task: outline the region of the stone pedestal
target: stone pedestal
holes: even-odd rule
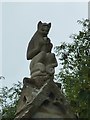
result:
[[[34,118],[63,118],[62,120],[65,118],[73,118],[73,119],[75,118],[70,109],[70,107],[67,101],[66,100],[66,99],[62,93],[60,89],[55,83],[52,79],[48,79],[41,88],[37,88],[33,85],[29,83],[25,84],[23,88],[19,102],[18,101],[17,111],[16,115],[15,120],[17,120],[17,117],[20,120],[22,120],[22,118],[29,118],[27,119]]]

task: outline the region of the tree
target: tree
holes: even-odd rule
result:
[[[1,110],[2,116],[2,120],[13,120],[15,117],[16,109],[20,94],[21,94],[22,86],[21,82],[18,81],[18,83],[13,85],[11,88],[5,87],[1,88],[0,93],[0,104],[2,107],[2,112]]]
[[[60,44],[60,46],[56,46],[55,48],[55,52],[56,52],[59,59],[60,63],[62,66],[60,69],[60,72],[56,75],[58,80],[62,82],[65,92],[65,94],[68,99],[69,100],[73,110],[80,118],[88,118],[90,115],[90,20],[86,19],[87,20],[77,21],[83,26],[81,32],[80,30],[78,35],[76,34],[75,34],[70,37],[74,40],[73,43],[65,43],[65,42]]]

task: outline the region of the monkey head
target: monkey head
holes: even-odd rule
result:
[[[48,34],[51,27],[51,23],[46,24],[48,23],[42,23],[40,20],[37,26],[37,29],[40,34],[42,34],[43,37],[47,36],[47,34]]]

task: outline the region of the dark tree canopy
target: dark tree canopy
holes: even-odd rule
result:
[[[0,111],[2,115],[2,120],[13,120],[15,117],[17,103],[21,92],[22,86],[21,82],[17,82],[19,83],[15,84],[10,88],[6,87],[0,88],[0,106],[2,106],[2,111]]]
[[[82,118],[86,118],[90,116],[90,22],[87,18],[86,20],[78,21],[83,26],[81,32],[80,30],[78,35],[76,34],[75,34],[70,37],[74,40],[73,43],[70,44],[66,43],[61,43],[59,46],[55,47],[55,50],[59,59],[60,63],[62,66],[62,68],[60,68],[60,72],[58,73],[56,78],[60,81],[62,81],[65,90],[65,94],[70,102],[74,111],[78,116]]]

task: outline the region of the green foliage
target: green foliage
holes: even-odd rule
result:
[[[21,82],[18,81],[18,84],[14,84],[13,87],[10,88],[6,87],[1,88],[0,95],[0,104],[2,107],[2,120],[11,120],[9,119],[13,120],[15,116],[16,108],[17,104],[21,91],[22,88],[20,87],[22,86]]]
[[[70,37],[74,40],[73,43],[70,44],[66,43],[61,43],[61,45],[55,47],[55,50],[59,59],[60,63],[62,66],[62,68],[60,68],[60,72],[57,75],[57,79],[62,82],[65,90],[65,94],[70,102],[70,103],[72,107],[74,112],[81,118],[88,118],[90,115],[90,22],[87,18],[86,20],[78,21],[83,27],[81,32],[80,30],[78,35],[75,34]]]

